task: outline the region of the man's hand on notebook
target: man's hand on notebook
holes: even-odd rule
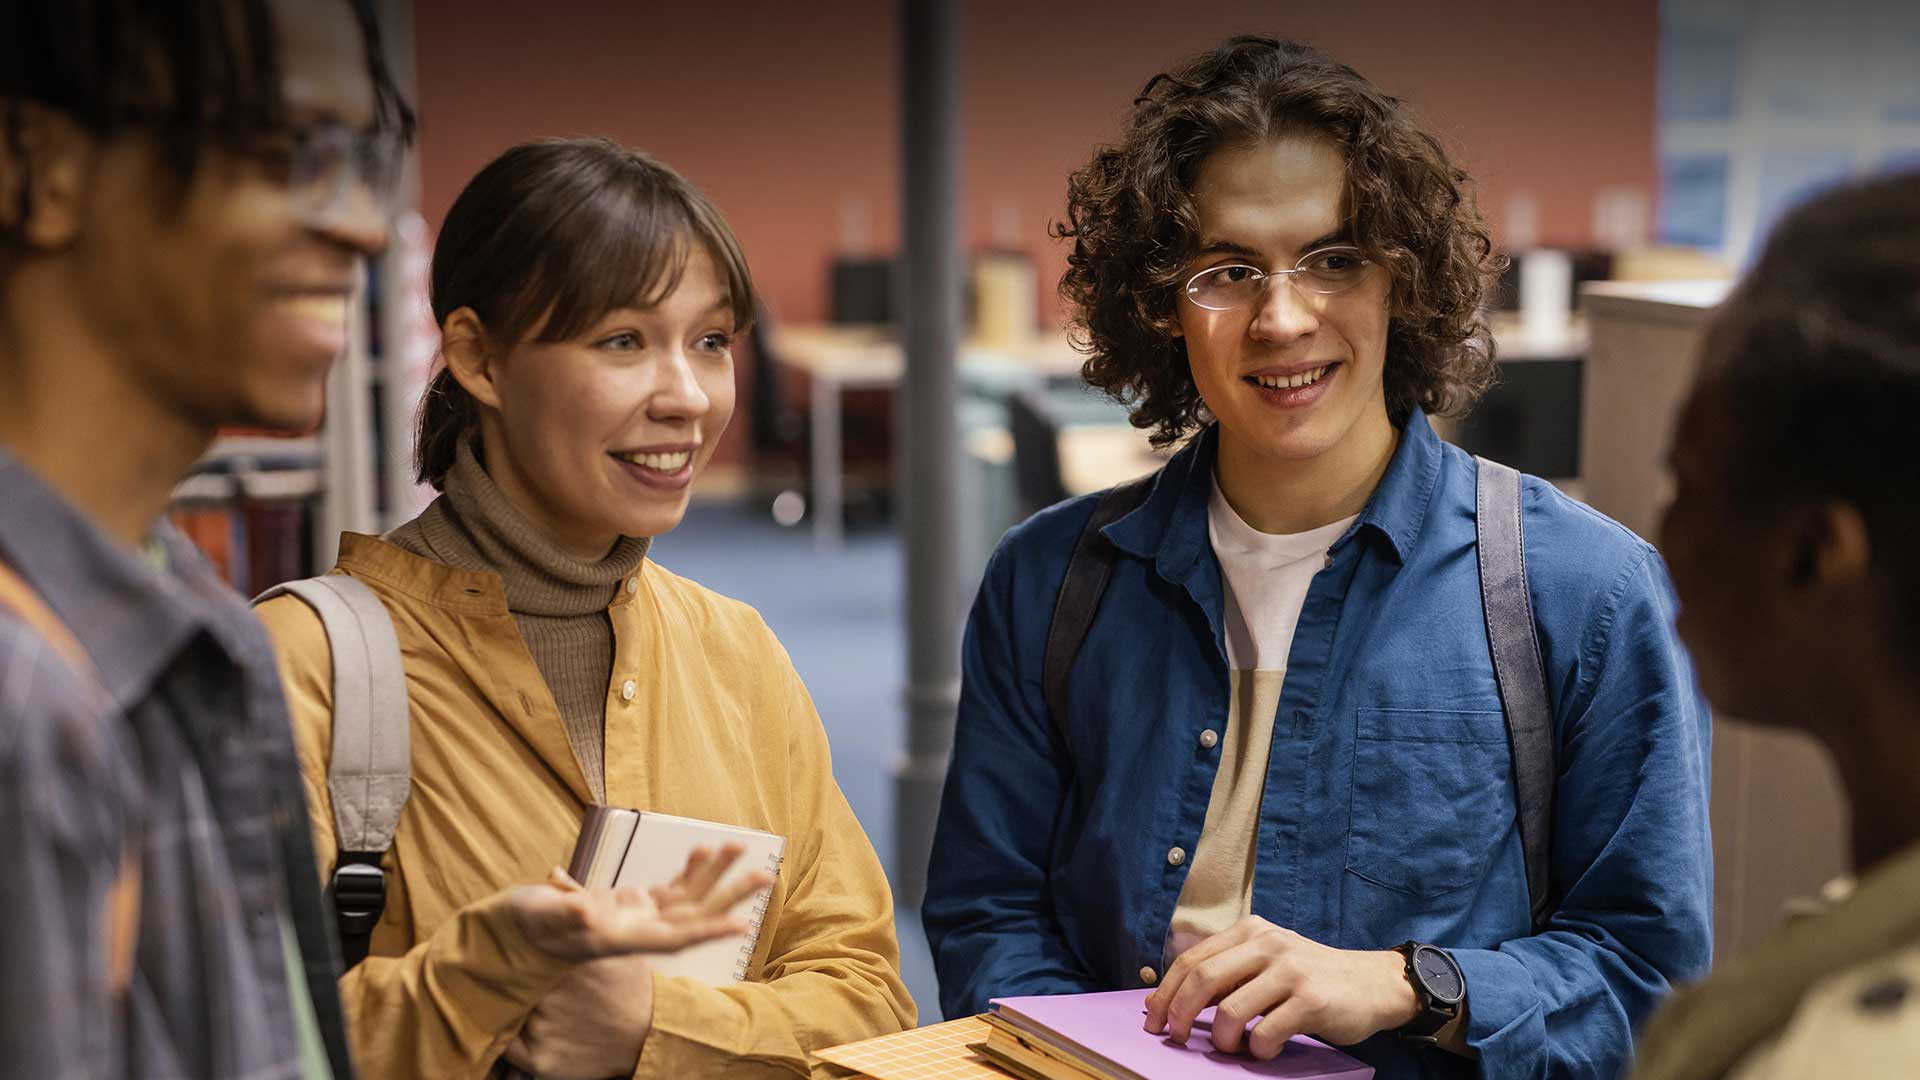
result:
[[[1340,1046],[1354,1045],[1382,1030],[1396,1029],[1414,1020],[1419,1005],[1405,974],[1405,962],[1400,953],[1340,950],[1323,945],[1255,916],[1247,916],[1225,931],[1205,939],[1177,958],[1147,1001],[1146,1030],[1185,1043],[1197,1015],[1209,1005],[1218,1005],[1210,1036],[1216,1048],[1229,1052],[1242,1051],[1243,1033],[1254,1017],[1262,1018],[1245,1039],[1244,1051],[1263,1059],[1275,1058],[1293,1034],[1307,1034]]]
[[[584,889],[557,867],[546,884],[514,888],[509,901],[523,933],[539,949],[561,959],[584,961],[636,953],[670,953],[701,942],[745,932],[744,922],[727,914],[740,901],[772,883],[766,871],[747,871],[722,884],[722,879],[745,849],[732,842],[715,851],[696,846],[681,873],[667,885],[650,888]]]

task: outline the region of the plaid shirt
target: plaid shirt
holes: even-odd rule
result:
[[[0,1073],[40,1077],[298,1078],[302,1072],[281,926],[290,921],[307,964],[306,979],[336,1077],[350,1076],[336,986],[337,953],[318,881],[282,692],[269,643],[248,609],[186,541],[164,524],[157,530],[169,570],[163,572],[108,539],[18,463],[0,451],[0,558],[34,589],[88,652],[114,708],[103,713],[98,695],[32,629],[0,609]],[[101,911],[124,849],[138,843],[142,863],[140,922],[131,991],[121,1003],[107,989]]]

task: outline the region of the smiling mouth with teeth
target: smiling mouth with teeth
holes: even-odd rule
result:
[[[288,310],[302,317],[333,323],[345,324],[348,312],[348,298],[344,296],[303,294],[282,299],[281,303]]]
[[[1328,364],[1318,368],[1288,376],[1248,376],[1246,380],[1267,389],[1279,390],[1298,389],[1313,385],[1326,375],[1334,365]]]
[[[618,459],[651,471],[671,474],[681,471],[691,462],[692,451],[678,451],[661,453],[615,453],[611,455]]]

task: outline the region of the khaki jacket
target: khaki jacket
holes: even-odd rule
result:
[[[1779,1077],[1911,1076],[1920,1061],[1920,896],[1920,847],[1893,857],[1863,879],[1850,896],[1823,913],[1791,922],[1696,986],[1679,992],[1649,1025],[1639,1049],[1635,1080],[1774,1080]]]
[[[646,562],[609,604],[616,651],[604,722],[607,802],[761,829],[787,837],[786,855],[746,982],[724,988],[656,976],[653,1024],[634,1077],[806,1075],[810,1050],[910,1027],[917,1012],[899,977],[890,889],[873,850],[833,778],[827,741],[813,705],[783,649],[755,611]],[[544,879],[551,867],[568,862],[590,794],[556,707],[513,621],[498,576],[445,567],[374,538],[347,534],[336,570],[361,579],[387,603],[402,650],[411,707],[412,790],[387,859],[388,899],[366,958],[340,981],[355,1059],[370,1077],[483,1077],[567,966],[532,947],[504,905],[504,889]],[[323,628],[303,602],[283,596],[258,609],[276,644],[290,702],[320,871],[330,875],[337,847],[326,777],[331,737],[331,660]]]

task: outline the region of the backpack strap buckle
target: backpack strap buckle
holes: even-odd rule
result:
[[[380,864],[380,852],[341,852],[332,877],[332,896],[342,937],[370,935],[383,913],[387,895],[386,875]]]

